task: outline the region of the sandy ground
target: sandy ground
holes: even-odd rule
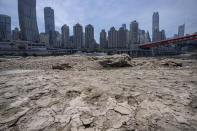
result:
[[[130,59],[131,66],[119,68],[105,68],[100,65],[98,60],[105,57],[95,57],[60,56],[56,57],[31,57],[15,59],[0,59],[0,130],[15,131],[106,131],[180,131],[193,131],[197,130],[197,59],[179,58],[142,58]],[[60,70],[54,69],[55,66],[65,67]]]

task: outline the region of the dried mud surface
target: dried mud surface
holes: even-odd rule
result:
[[[172,131],[193,131],[197,130],[197,60],[186,58],[143,58],[127,59],[127,67],[118,68],[113,66],[105,68],[100,64],[102,60],[110,59],[105,57],[89,57],[59,56],[57,57],[31,57],[16,59],[0,59],[0,130],[5,131],[83,131]],[[113,56],[113,59],[119,60],[120,56]],[[116,64],[120,65],[116,60]]]

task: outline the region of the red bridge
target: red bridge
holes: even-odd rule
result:
[[[142,45],[138,46],[143,49],[152,47],[156,46],[169,44],[181,42],[193,40],[196,40],[197,38],[197,34],[192,34],[194,35],[189,35],[181,37],[179,37],[171,39],[159,41],[146,44]]]

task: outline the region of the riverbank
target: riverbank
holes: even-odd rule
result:
[[[115,64],[120,66],[119,61],[111,62],[109,56],[102,56],[98,57],[88,56],[50,56],[48,57],[32,57],[12,59],[0,59],[0,72],[5,72],[0,74],[0,130],[18,130],[22,131],[31,130],[42,130],[46,131],[53,130],[89,131],[93,130],[104,131],[148,130],[197,130],[197,114],[196,110],[197,106],[197,59],[183,58],[169,58],[165,57],[159,58],[131,58],[123,57],[127,62],[127,67],[105,67],[101,64],[104,60],[109,65]],[[119,56],[113,56],[113,59],[122,61]]]

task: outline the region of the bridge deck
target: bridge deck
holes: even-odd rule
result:
[[[144,49],[145,48],[149,48],[155,46],[163,45],[168,44],[180,42],[188,41],[197,39],[197,34],[192,34],[194,35],[189,35],[181,37],[179,37],[171,39],[159,41],[146,44],[142,45],[139,46],[139,47]]]

